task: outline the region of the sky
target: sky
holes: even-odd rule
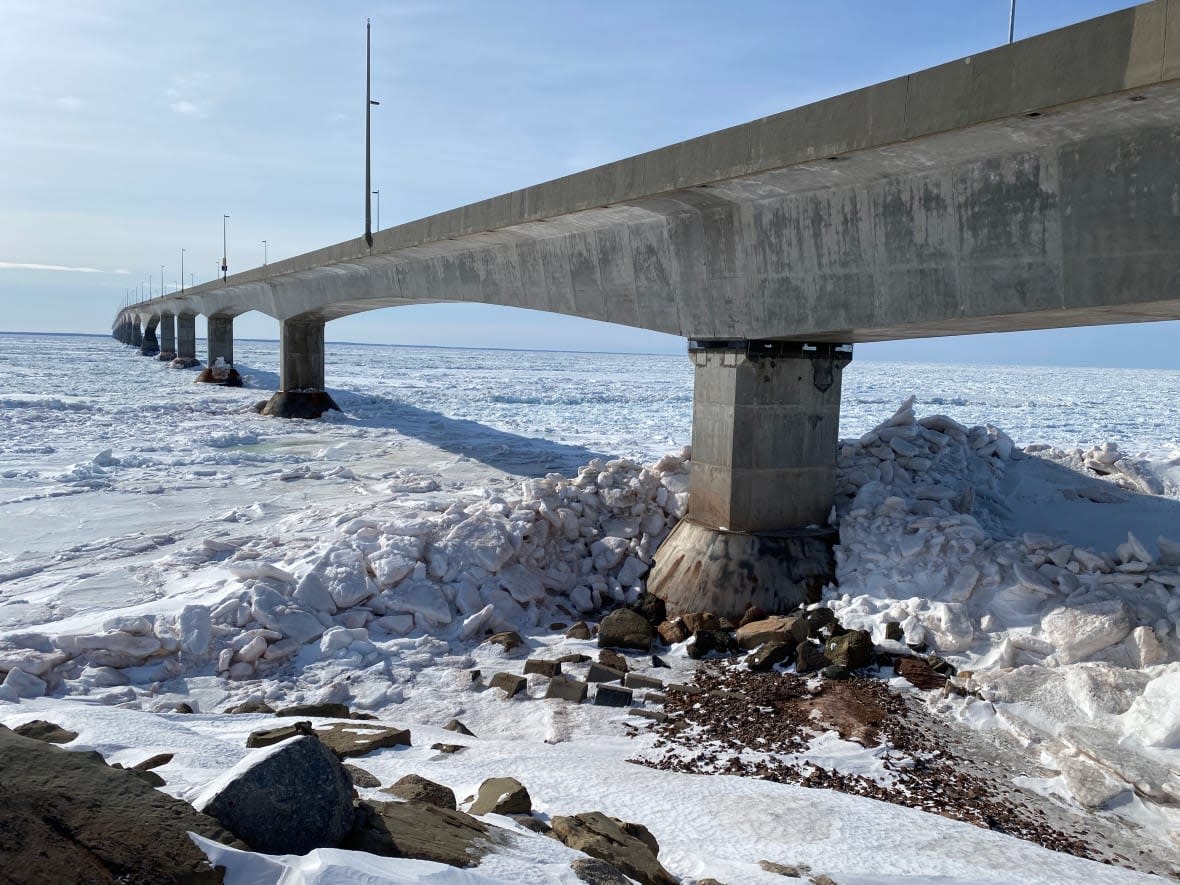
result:
[[[992,48],[1007,40],[1009,0],[828,1],[602,0],[592,3],[455,0],[323,4],[314,2],[173,2],[0,0],[0,331],[106,332],[122,300],[149,292],[178,285],[183,257],[186,282],[211,280],[222,253],[223,222],[230,273],[355,237],[363,232],[365,18],[372,21],[373,180],[381,227],[392,226]],[[329,341],[679,353],[684,339],[555,315],[480,305],[429,305],[383,309],[332,322]],[[857,358],[1009,362],[1180,368],[1179,322],[859,345]],[[1017,0],[1016,39],[1134,5],[1114,0]],[[278,338],[275,320],[250,313],[234,323],[239,337]]]

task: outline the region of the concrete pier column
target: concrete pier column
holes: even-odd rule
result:
[[[130,344],[135,347],[140,347],[143,339],[140,325],[140,321],[138,317],[133,317],[130,321]]]
[[[160,349],[156,333],[156,329],[159,322],[159,316],[152,316],[145,324],[140,347],[140,354],[146,356],[155,356],[159,353]]]
[[[826,524],[833,499],[842,369],[851,358],[851,346],[777,341],[691,341],[689,351],[695,367],[692,442],[688,513],[656,553],[647,588],[666,600],[670,614],[706,610],[735,619],[751,604],[770,612],[794,609],[831,577],[833,532]]]
[[[176,356],[176,329],[175,314],[162,312],[159,325],[159,338],[160,350],[158,359],[163,362],[171,362]]]
[[[196,382],[213,383],[225,386],[241,387],[242,381],[241,376],[233,366],[233,316],[209,316],[207,323],[207,344],[208,354],[206,368],[196,377]],[[220,358],[222,365],[217,365]]]
[[[324,389],[325,369],[324,338],[324,320],[281,320],[280,337],[280,388],[262,410],[262,414],[291,418],[317,418],[330,409],[340,410]]]
[[[176,355],[171,364],[171,368],[189,368],[200,365],[196,355],[195,314],[180,313],[176,316],[177,334],[177,342]]]

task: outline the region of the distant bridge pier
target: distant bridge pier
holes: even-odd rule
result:
[[[129,319],[130,335],[130,339],[128,343],[135,347],[140,347],[143,339],[141,328],[140,320],[138,316],[133,316]]]
[[[144,326],[140,348],[140,354],[146,356],[155,356],[160,352],[160,348],[156,332],[159,321],[159,315],[151,315]]]
[[[670,615],[707,610],[736,620],[752,604],[772,613],[787,610],[818,597],[818,590],[833,577],[835,531],[827,525],[833,502],[842,371],[853,355],[851,345],[733,339],[727,340],[690,340],[689,351],[695,367],[691,464],[688,513],[655,553],[647,589],[666,601]]]
[[[237,387],[242,386],[242,378],[233,365],[233,316],[213,315],[207,318],[207,366],[197,377],[195,381]]]
[[[281,321],[280,336],[280,388],[262,410],[262,414],[288,418],[318,419],[327,410],[340,410],[325,389],[325,373],[324,320],[289,319]]]
[[[174,314],[169,312],[162,312],[160,316],[159,329],[159,352],[158,359],[162,362],[171,362],[176,356],[176,319]]]
[[[196,355],[195,314],[181,312],[176,316],[177,336],[177,350],[176,355],[171,364],[171,368],[190,368],[200,365]]]

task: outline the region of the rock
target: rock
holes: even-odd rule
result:
[[[714,629],[712,630],[699,630],[694,633],[686,648],[686,652],[690,658],[698,659],[711,652],[728,653],[736,651],[738,647],[733,635],[725,629]]]
[[[736,631],[736,643],[743,649],[752,650],[767,642],[789,643],[795,646],[809,636],[809,626],[805,617],[799,613],[785,617],[777,616],[747,623]]]
[[[466,749],[465,745],[450,744],[442,743],[436,743],[431,745],[431,749],[444,754],[454,754]]]
[[[832,663],[826,657],[822,648],[814,644],[809,640],[805,640],[796,647],[795,655],[797,672],[803,674],[814,672]]]
[[[894,666],[896,673],[918,688],[924,690],[940,689],[947,683],[947,677],[934,671],[926,661],[920,658],[908,657],[901,657],[896,660]]]
[[[578,879],[591,885],[629,885],[630,881],[617,867],[603,860],[596,858],[581,858],[571,862],[571,867]]]
[[[664,600],[645,590],[638,597],[635,602],[628,607],[645,618],[651,626],[655,627],[667,619],[666,606]]]
[[[44,720],[32,720],[14,728],[13,731],[20,736],[54,744],[63,744],[71,742],[78,737],[78,733],[64,728],[54,723]]]
[[[492,635],[485,640],[483,644],[494,644],[501,645],[506,651],[510,652],[524,645],[524,641],[520,635],[514,631],[504,631]]]
[[[809,636],[814,637],[818,636],[823,629],[839,625],[835,614],[830,608],[824,607],[807,610],[803,614],[809,626]]]
[[[223,880],[187,835],[188,831],[244,849],[243,845],[213,819],[194,810],[189,804],[152,788],[131,771],[108,767],[97,754],[66,751],[40,740],[26,738],[0,726],[0,771],[4,771],[0,805],[0,879],[15,882],[101,882],[218,883]]]
[[[524,814],[514,814],[509,816],[519,825],[533,832],[543,835],[548,835],[551,829],[547,823],[533,816]]]
[[[411,746],[411,734],[409,730],[355,722],[351,723],[336,723],[316,729],[313,734],[340,758],[348,758],[366,755],[376,750],[397,746]]]
[[[871,666],[873,659],[873,645],[870,632],[862,630],[852,630],[830,639],[825,643],[824,651],[825,655],[831,663],[853,670]]]
[[[340,718],[347,719],[351,718],[351,713],[346,705],[338,703],[315,703],[290,706],[274,712],[276,717],[311,717]]]
[[[482,815],[490,813],[503,814],[531,814],[531,798],[526,788],[515,779],[508,777],[486,779],[481,785],[474,802],[468,812],[474,815]]]
[[[546,691],[546,699],[555,698],[575,703],[583,703],[587,697],[588,687],[586,682],[581,681],[562,676],[558,676],[551,680]]]
[[[362,800],[356,804],[354,825],[341,844],[342,848],[389,857],[402,857],[433,861],[456,867],[476,866],[492,845],[507,842],[507,831],[489,825],[465,813],[415,801],[385,803]]]
[[[629,668],[625,657],[612,649],[601,649],[598,654],[598,662],[606,666],[624,673],[628,672]]]
[[[849,669],[841,665],[833,664],[823,668],[819,673],[824,679],[835,680],[845,680],[850,678],[852,673]]]
[[[300,735],[307,736],[314,736],[310,721],[302,721],[288,725],[252,732],[247,739],[245,747],[255,749],[270,746]]]
[[[379,779],[371,773],[357,766],[345,763],[344,768],[348,771],[354,786],[365,788],[376,788],[380,787],[381,783]]]
[[[577,664],[589,662],[591,660],[589,656],[578,653],[571,653],[555,659],[558,664]]]
[[[609,682],[622,681],[625,675],[624,672],[599,663],[592,663],[587,673],[586,678],[586,682]]]
[[[192,706],[186,702],[181,702],[174,707],[174,712],[187,715],[192,714],[195,712]]]
[[[668,645],[674,645],[687,639],[691,634],[682,619],[679,618],[671,621],[664,621],[658,626],[657,631],[662,641]]]
[[[583,621],[579,621],[570,626],[564,634],[566,638],[570,638],[582,640],[587,640],[591,638],[591,631],[588,625]]]
[[[627,709],[629,714],[654,721],[658,723],[663,723],[668,719],[667,715],[661,711],[635,707]]]
[[[454,792],[450,788],[427,779],[415,774],[407,774],[383,791],[405,800],[420,801],[441,808],[452,810],[457,810],[457,804]]]
[[[270,854],[304,854],[316,848],[337,846],[352,826],[354,817],[349,776],[332,751],[315,737],[300,736],[290,741],[258,751],[243,770],[241,764],[206,788],[194,803],[197,809],[215,818],[254,850]]]
[[[670,669],[670,665],[660,657],[654,654],[651,658],[651,663],[653,667],[657,668]]]
[[[890,621],[885,623],[884,638],[889,640],[901,642],[904,638],[904,632],[899,621]]]
[[[757,863],[765,871],[787,877],[800,879],[804,876],[808,875],[810,868],[805,865],[788,865],[765,860],[761,860]]]
[[[551,835],[569,847],[610,863],[627,875],[646,885],[674,885],[675,880],[662,866],[648,844],[635,836],[629,834],[615,821],[600,812],[589,812],[571,816],[558,816],[553,818]]]
[[[506,698],[510,698],[523,691],[527,686],[527,680],[522,676],[505,672],[498,672],[492,678],[489,683],[490,687],[502,690],[505,694]]]
[[[598,643],[600,647],[609,647],[630,648],[649,652],[655,632],[654,628],[644,617],[629,609],[621,608],[609,613],[599,624]]]
[[[778,642],[772,641],[764,644],[756,651],[746,658],[746,663],[750,670],[757,672],[768,672],[778,664],[789,663],[794,657],[796,645],[785,642]]]
[[[465,735],[475,737],[474,733],[469,730],[462,722],[457,719],[452,719],[442,727],[446,730]]]
[[[747,624],[758,621],[767,619],[769,616],[764,610],[755,605],[750,605],[745,611],[739,621],[738,625],[739,629]]]
[[[145,772],[164,765],[170,762],[174,758],[174,754],[170,753],[161,753],[150,757],[131,767],[135,771]]]
[[[524,674],[538,674],[546,677],[551,678],[557,675],[561,672],[560,665],[557,661],[536,659],[528,659],[524,665]]]
[[[243,714],[273,714],[275,711],[271,706],[262,701],[252,700],[227,708],[224,712],[232,715]]]
[[[1041,625],[1045,639],[1057,649],[1057,659],[1066,664],[1085,660],[1094,654],[1124,639],[1132,630],[1131,616],[1125,604],[1118,600],[1108,600],[1074,606],[1064,606],[1053,609],[1042,618]]]
[[[656,678],[643,675],[634,672],[626,673],[624,683],[628,688],[637,689],[660,689],[664,688],[662,680]]]
[[[690,635],[700,630],[713,630],[721,628],[721,622],[717,615],[711,612],[693,612],[682,615],[681,619]]]
[[[599,706],[622,707],[630,707],[633,696],[631,690],[619,686],[615,686],[603,683],[598,686],[593,704]]]

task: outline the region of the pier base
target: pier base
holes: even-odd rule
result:
[[[659,548],[647,586],[648,591],[665,600],[669,618],[691,612],[708,611],[737,622],[749,606],[756,606],[769,613],[786,613],[804,603],[818,601],[822,587],[834,578],[833,547],[839,535],[831,528],[806,528],[773,533],[730,533],[685,519],[680,522]]]
[[[170,368],[181,369],[192,368],[201,365],[196,356],[195,315],[182,313],[176,316],[177,340],[177,354],[170,364]]]
[[[284,418],[317,419],[326,412],[332,410],[341,411],[328,392],[321,390],[311,390],[309,391],[277,391],[261,409],[259,414]]]
[[[242,381],[241,376],[233,366],[233,316],[209,316],[207,322],[207,336],[208,352],[207,367],[195,378],[195,383],[214,383],[223,386],[241,387]],[[218,365],[219,358],[223,365]]]
[[[842,368],[851,360],[851,346],[794,342],[733,340],[709,341],[690,340],[689,351],[695,366],[691,470],[687,516],[657,550],[647,589],[664,600],[671,614],[705,610],[737,618],[752,604],[772,613],[795,608],[833,576],[832,547],[836,534],[826,526],[833,500]]]

